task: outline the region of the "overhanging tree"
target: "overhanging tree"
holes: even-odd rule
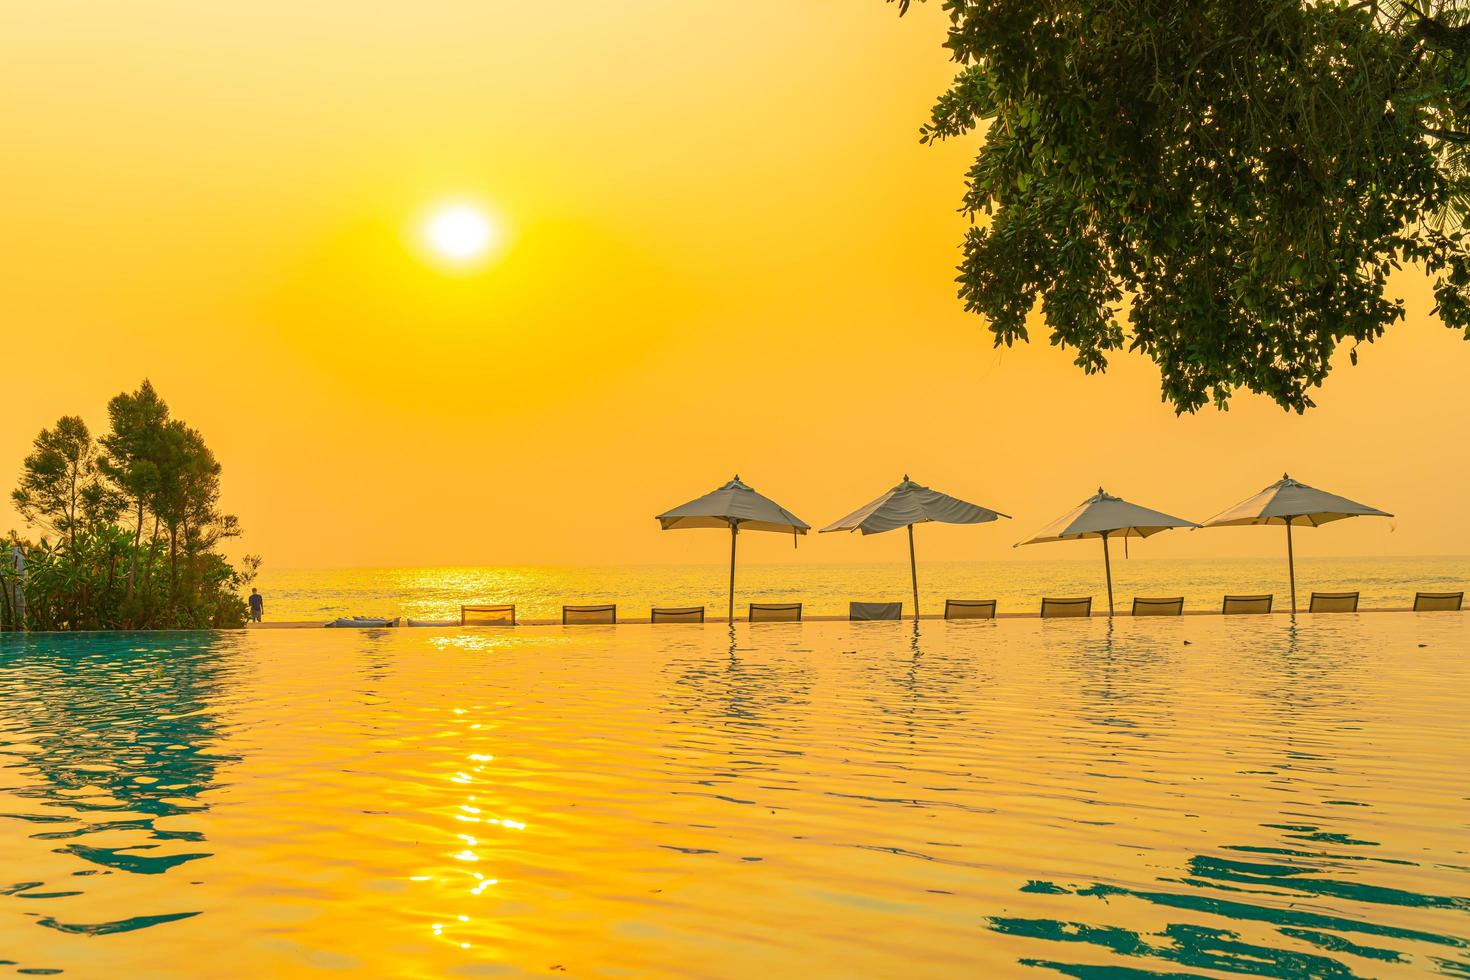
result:
[[[1181,412],[1226,402],[1241,387],[1303,412],[1341,345],[1371,342],[1404,314],[1402,301],[1385,293],[1389,273],[1414,262],[1431,276],[1437,314],[1447,326],[1470,333],[1470,255],[1461,225],[1470,209],[1470,0],[1351,2],[1268,0],[943,0],[950,22],[946,45],[963,67],[920,133],[925,142],[985,131],[961,207],[971,218],[957,280],[966,309],[986,317],[998,345],[1029,339],[1025,320],[1039,304],[1053,343],[1073,350],[1083,371],[1099,373],[1118,350],[1139,351],[1159,365],[1164,399]]]

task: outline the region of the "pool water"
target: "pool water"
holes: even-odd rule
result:
[[[1039,622],[899,623],[739,626],[733,638],[720,626],[5,636],[0,643],[0,972],[162,977],[336,974],[347,976],[1318,976],[1470,975],[1470,617],[1449,613],[1323,617]]]

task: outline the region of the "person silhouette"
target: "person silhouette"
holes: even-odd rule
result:
[[[249,604],[250,620],[258,623],[262,621],[263,615],[263,598],[256,589],[253,588],[248,600]]]

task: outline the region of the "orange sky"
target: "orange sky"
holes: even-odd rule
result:
[[[1470,554],[1470,525],[1459,516],[1470,474],[1462,441],[1470,346],[1432,319],[1423,281],[1403,276],[1410,319],[1333,376],[1306,418],[1243,395],[1231,411],[1178,419],[1159,402],[1156,370],[1126,356],[1103,378],[1087,378],[1044,344],[996,352],[982,323],[961,311],[951,282],[963,220],[954,211],[973,143],[921,148],[914,134],[950,74],[937,4],[903,18],[879,0],[695,4],[673,0],[539,4],[446,2],[88,5],[64,2],[10,6],[0,20],[0,194],[5,412],[0,415],[0,481],[7,488],[38,427],[75,412],[102,428],[107,397],[149,376],[178,414],[202,430],[225,466],[226,503],[271,566],[721,561],[724,542],[699,532],[658,533],[653,514],[714,487],[735,472],[815,525],[835,519],[910,473],[917,479],[1016,516],[1009,525],[926,530],[926,558],[1091,557],[1086,544],[1010,551],[1009,545],[1082,500],[1099,483],[1137,502],[1202,520],[1282,474],[1394,511],[1395,521],[1350,521],[1299,538],[1299,554]],[[445,271],[413,247],[414,223],[436,202],[464,195],[487,203],[508,226],[502,260],[472,273]],[[1149,555],[1278,554],[1278,534],[1231,530],[1153,539]],[[903,536],[842,536],[809,541],[795,560],[886,560],[904,556]],[[750,561],[788,559],[790,541],[752,534],[741,547]],[[0,529],[18,520],[0,504]]]

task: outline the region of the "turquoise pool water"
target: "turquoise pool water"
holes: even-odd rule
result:
[[[1284,618],[923,624],[816,623],[737,628],[677,627],[0,637],[0,971],[96,976],[752,976],[1470,976],[1470,617],[1451,613]]]

